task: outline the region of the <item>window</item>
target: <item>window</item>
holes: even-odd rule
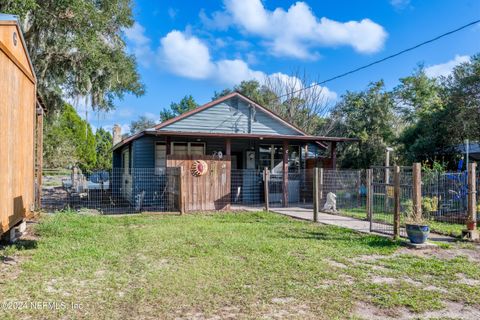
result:
[[[125,174],[129,174],[131,173],[131,169],[130,152],[130,148],[126,148],[122,153],[122,161],[123,173]]]
[[[269,168],[273,174],[283,172],[283,146],[279,145],[259,145],[259,169],[263,169],[265,167]],[[298,172],[300,169],[300,146],[289,146],[288,165],[289,172]]]
[[[205,143],[201,142],[187,142],[189,143],[181,142],[172,142],[172,151],[174,155],[205,155]]]
[[[282,172],[283,168],[283,147],[280,145],[260,145],[259,150],[259,161],[260,169],[267,167],[273,172],[271,173],[277,173]]]
[[[192,155],[204,155],[205,153],[205,144],[203,143],[190,143],[190,150],[189,154]]]
[[[164,143],[156,143],[155,146],[155,173],[158,174],[162,172],[163,172],[166,167],[166,144]]]
[[[289,146],[289,153],[288,168],[289,172],[299,172],[300,170],[300,146]]]
[[[186,143],[172,143],[173,147],[172,148],[172,153],[175,155],[187,155],[188,153],[188,144]]]
[[[270,145],[260,145],[259,148],[259,169],[263,169],[266,167],[270,169],[272,167],[271,156],[271,150],[272,146]]]

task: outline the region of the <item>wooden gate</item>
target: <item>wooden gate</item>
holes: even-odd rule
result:
[[[174,155],[169,155],[167,158],[167,167],[176,167],[180,168],[180,191],[179,196],[180,208],[181,212],[198,211],[223,210],[230,210],[231,196],[231,156],[224,156],[220,159],[214,156],[196,156]],[[200,172],[193,167],[200,162],[198,161],[202,161],[207,165],[204,172]]]

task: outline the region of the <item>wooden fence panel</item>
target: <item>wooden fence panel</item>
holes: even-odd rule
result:
[[[182,198],[182,204],[184,212],[195,211],[229,210],[231,201],[231,156],[225,156],[221,159],[213,156],[196,156],[174,155],[169,155],[167,158],[167,167],[180,167],[183,173],[180,178]],[[206,162],[208,167],[207,172],[203,175],[198,176],[193,174],[191,170],[193,165],[196,160],[202,160]]]

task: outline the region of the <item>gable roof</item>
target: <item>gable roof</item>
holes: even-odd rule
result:
[[[271,117],[279,121],[284,125],[297,132],[305,136],[309,135],[301,129],[284,119],[272,111],[266,108],[244,95],[237,91],[236,91],[212,101],[194,109],[180,115],[176,117],[163,122],[155,126],[154,129],[158,130],[177,122],[188,117],[203,111],[209,108],[219,104],[225,101],[234,97],[237,97],[243,100],[249,104],[254,106],[262,111]]]
[[[137,139],[144,136],[185,136],[187,137],[200,135],[206,137],[241,138],[276,139],[288,139],[294,141],[309,141],[317,144],[326,149],[324,142],[353,142],[360,141],[356,138],[329,137],[325,136],[313,136],[308,134],[296,126],[290,123],[275,113],[261,105],[239,92],[233,92],[194,109],[176,117],[163,122],[153,127],[144,130],[124,139],[112,147],[112,151],[119,149]],[[298,135],[272,134],[238,133],[224,133],[202,132],[186,132],[165,130],[164,128],[183,119],[219,104],[234,97],[238,97],[243,100],[261,110],[273,118],[300,134]]]
[[[18,39],[21,41],[23,52],[26,58],[26,62],[28,65],[29,70],[26,70],[27,66],[26,66],[14,56],[16,52],[12,52],[12,49],[7,46],[0,41],[0,50],[4,52],[22,71],[32,82],[36,83],[36,77],[33,66],[27,48],[26,44],[21,27],[19,23],[19,17],[15,15],[7,14],[0,13],[0,26],[15,26],[17,30]]]

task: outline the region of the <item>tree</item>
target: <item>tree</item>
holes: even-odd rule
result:
[[[457,161],[458,153],[455,149],[458,144],[462,144],[465,139],[477,140],[480,135],[480,56],[476,55],[471,58],[469,62],[463,63],[455,67],[451,75],[437,79],[428,79],[422,72],[418,72],[407,78],[402,79],[402,83],[395,91],[401,107],[410,106],[412,111],[407,119],[407,126],[400,136],[399,141],[403,147],[402,152],[407,162],[428,160],[433,161],[440,159],[444,162],[448,162],[452,168],[457,167],[453,164]]]
[[[131,121],[130,128],[130,134],[132,135],[136,133],[140,132],[146,129],[154,127],[157,123],[153,120],[145,116],[140,116],[138,120]]]
[[[339,159],[342,167],[357,168],[367,168],[373,165],[380,165],[384,163],[385,147],[392,146],[395,142],[395,126],[394,101],[391,93],[385,91],[383,80],[370,84],[366,90],[361,92],[347,92],[336,105],[332,113],[332,118],[335,124],[335,135],[359,138],[360,143],[353,143],[342,146]]]
[[[63,168],[74,165],[78,165],[82,170],[87,171],[95,168],[97,163],[97,157],[95,136],[92,131],[90,125],[78,115],[75,109],[70,104],[65,104],[61,112],[56,112],[47,119],[45,127],[44,152],[44,162],[46,167],[51,168]]]
[[[103,169],[107,170],[112,168],[112,145],[113,139],[111,133],[107,131],[102,128],[98,128],[95,134],[96,146],[96,155],[97,159],[96,164],[96,169]]]
[[[333,128],[333,124],[326,120],[331,108],[327,89],[318,85],[308,77],[306,73],[301,73],[298,71],[288,76],[271,76],[266,78],[264,91],[267,95],[265,105],[273,111],[289,122],[294,124],[310,134],[321,135],[328,135]]]
[[[198,107],[199,106],[191,95],[187,95],[182,98],[180,102],[176,103],[172,102],[170,105],[170,110],[162,110],[160,113],[160,118],[161,122],[163,122],[169,119],[173,118],[186,112],[194,109]]]
[[[397,102],[398,108],[407,123],[410,124],[414,123],[425,117],[427,117],[432,113],[437,111],[443,108],[441,93],[441,87],[436,79],[428,77],[425,73],[423,66],[420,66],[412,75],[400,79],[400,85],[395,88],[393,92]]]
[[[85,99],[86,104],[97,110],[109,110],[114,108],[113,101],[127,93],[142,95],[145,89],[140,82],[134,56],[126,54],[122,30],[133,25],[132,8],[131,0],[8,0],[0,2],[0,12],[16,14],[20,15],[26,43],[38,80],[38,90],[50,111],[63,107],[63,97]]]

